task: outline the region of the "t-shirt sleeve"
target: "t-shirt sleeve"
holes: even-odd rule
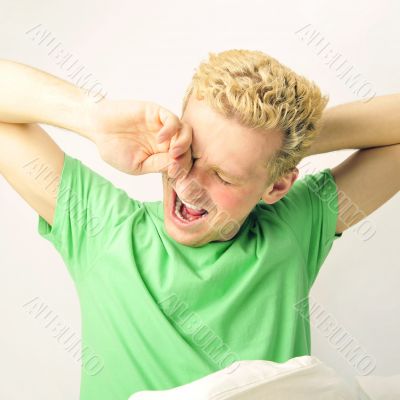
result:
[[[109,181],[91,169],[79,160],[64,153],[64,161],[60,181],[56,195],[56,206],[52,226],[38,214],[38,233],[43,237],[51,242],[62,257],[73,280],[77,281],[87,273],[105,248],[120,224],[137,212],[143,207],[143,203],[129,197],[125,191],[116,187]]]
[[[306,175],[302,178],[296,180],[289,192],[277,203],[277,207],[280,217],[284,219],[290,227],[299,244],[304,255],[305,265],[310,288],[312,286],[321,267],[332,247],[334,241],[342,236],[342,233],[336,233],[336,227],[338,216],[338,197],[337,186],[330,167],[316,173]]]

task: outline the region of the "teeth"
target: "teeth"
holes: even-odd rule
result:
[[[182,203],[179,199],[180,198],[176,197],[176,201],[175,210],[176,215],[181,219],[185,221],[185,220],[182,215],[181,216],[180,210]]]
[[[180,209],[182,205],[182,203],[186,205],[187,204],[180,200],[178,196],[176,196],[175,212],[178,217],[183,221],[187,222],[191,222],[192,220],[197,219],[203,218],[208,214],[207,212],[203,214],[200,218],[196,218],[189,216],[189,219],[184,218],[180,212]]]
[[[188,207],[198,211],[202,210],[202,208],[200,207],[198,207],[189,203],[186,202],[180,199],[180,201]]]

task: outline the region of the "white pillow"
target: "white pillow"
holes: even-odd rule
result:
[[[223,369],[188,384],[167,390],[159,391],[141,391],[130,396],[128,400],[205,400],[209,399],[218,400],[232,399],[239,400],[345,400],[353,400],[357,398],[354,393],[340,377],[332,370],[315,357],[307,356],[302,356],[290,360],[284,363],[278,363],[261,360],[252,360],[238,361]]]
[[[360,396],[365,394],[364,398],[371,400],[400,400],[400,374],[395,376],[384,377],[376,376],[370,376],[356,377],[357,380],[360,387]]]

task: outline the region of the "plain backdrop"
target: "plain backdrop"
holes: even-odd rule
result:
[[[183,93],[197,65],[212,52],[236,48],[264,51],[296,71],[315,81],[330,98],[329,106],[361,99],[327,64],[321,47],[314,47],[300,38],[299,30],[308,25],[317,32],[330,50],[341,55],[378,95],[400,92],[400,29],[398,22],[400,3],[396,1],[312,1],[294,2],[221,0],[217,1],[93,1],[1,1],[0,26],[0,57],[26,63],[73,82],[45,44],[41,44],[28,32],[38,26],[48,31],[64,52],[69,53],[99,82],[109,98],[147,100],[158,102],[180,116]],[[24,304],[37,298],[79,338],[81,330],[80,312],[77,294],[61,258],[51,244],[39,236],[37,230],[38,216],[1,177],[0,182],[1,203],[0,276],[0,399],[79,399],[80,363],[55,340],[43,321],[27,313]],[[375,365],[372,375],[391,375],[400,373],[400,301],[399,224],[400,198],[399,193],[367,219],[376,227],[376,234],[367,241],[362,241],[355,227],[348,230],[334,244],[312,290],[313,300],[361,350]],[[130,176],[114,169],[102,161],[92,143],[71,132],[53,127],[44,126],[65,152],[75,157],[141,201],[162,200],[161,175]],[[360,366],[330,341],[322,326],[312,323],[313,353],[348,379],[361,374]],[[302,161],[316,171],[337,165],[355,150],[343,150],[310,157]]]

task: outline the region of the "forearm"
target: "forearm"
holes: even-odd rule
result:
[[[344,149],[361,149],[391,145],[400,143],[400,94],[394,94],[376,97],[367,103],[359,101],[343,104],[325,110],[322,117],[320,132],[308,152],[307,156],[327,152]]]
[[[43,123],[71,130],[91,140],[87,127],[87,110],[91,105],[91,101],[84,91],[69,83],[45,72],[29,66],[8,60],[0,60],[0,121],[10,123]]]

